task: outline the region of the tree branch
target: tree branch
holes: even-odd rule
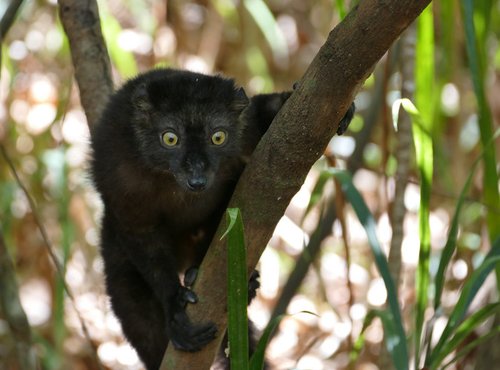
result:
[[[17,357],[19,369],[24,370],[32,370],[36,369],[36,358],[34,349],[32,343],[31,329],[19,298],[18,291],[19,291],[13,263],[9,255],[6,247],[1,228],[0,230],[0,307],[4,315],[16,344]]]
[[[90,132],[101,114],[109,97],[113,91],[110,62],[105,43],[101,32],[98,8],[95,0],[59,0],[59,11],[61,20],[70,45],[73,64],[75,71],[75,76],[79,86],[81,103],[87,117]]]
[[[248,271],[253,270],[275,227],[292,197],[300,188],[310,168],[319,157],[338,127],[331,122],[339,122],[353,99],[355,92],[370,74],[376,63],[399,36],[430,2],[430,0],[364,0],[331,33],[304,75],[299,86],[286,103],[259,144],[249,164],[241,177],[229,206],[241,208],[245,229],[248,254]],[[202,264],[195,289],[199,297],[199,303],[188,307],[190,317],[196,322],[214,321],[219,329],[218,339],[211,343],[200,352],[188,353],[176,351],[169,345],[161,369],[187,369],[196,364],[196,369],[209,369],[222,340],[226,325],[226,242],[220,238],[225,227],[222,223]]]
[[[0,41],[4,42],[3,41],[4,36],[5,36],[13,23],[18,11],[22,4],[24,0],[11,0],[11,1],[6,10],[4,14],[0,20]]]

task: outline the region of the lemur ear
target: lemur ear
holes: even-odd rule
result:
[[[243,87],[240,87],[235,90],[233,102],[231,107],[235,110],[240,112],[249,105],[249,100]]]
[[[150,111],[152,107],[152,103],[151,103],[147,87],[145,83],[142,83],[136,87],[132,95],[132,102],[134,105],[139,111],[146,112]]]

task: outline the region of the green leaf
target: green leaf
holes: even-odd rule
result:
[[[231,24],[236,25],[238,21],[238,9],[235,3],[230,0],[214,0],[211,4],[221,16],[224,20],[224,24]]]
[[[490,329],[490,331],[476,339],[466,345],[458,352],[457,352],[455,356],[441,367],[441,370],[443,370],[454,363],[460,358],[464,356],[484,342],[497,335],[500,333],[500,326],[497,326]]]
[[[377,317],[381,320],[384,330],[384,340],[388,349],[392,347],[399,341],[397,325],[390,311],[384,310],[376,310],[374,309],[369,311],[363,322],[363,326],[360,334],[353,346],[353,350],[350,355],[350,360],[352,365],[356,361],[362,348],[364,344],[364,334],[366,330],[371,324],[374,318]]]
[[[278,25],[274,16],[264,1],[260,0],[244,0],[244,6],[256,23],[263,34],[272,51],[275,58],[288,58],[288,48],[285,37]]]
[[[440,50],[442,53],[442,60],[440,63],[439,75],[438,76],[442,83],[447,83],[453,79],[454,68],[450,68],[454,60],[455,56],[456,26],[455,28],[457,4],[452,0],[440,1],[440,10],[438,13],[439,18],[436,23],[440,25],[440,40],[439,38]]]
[[[118,42],[118,38],[122,28],[117,19],[108,12],[107,12],[105,8],[100,8],[101,18],[101,25],[103,33],[109,52],[111,60],[113,64],[119,72],[122,78],[129,78],[138,74],[138,68],[133,53],[132,53],[121,48]]]
[[[251,358],[250,363],[250,370],[262,370],[264,365],[265,355],[265,350],[271,338],[272,334],[283,318],[290,315],[281,314],[275,317],[268,323],[263,333]],[[316,313],[304,310],[296,314],[303,313],[319,317]]]
[[[329,170],[334,177],[340,181],[342,189],[353,208],[367,235],[370,246],[374,255],[376,266],[384,282],[387,292],[390,317],[384,326],[386,339],[386,345],[388,350],[391,355],[394,365],[399,370],[407,370],[409,361],[405,334],[398,299],[394,282],[390,274],[386,256],[384,254],[376,235],[376,225],[374,219],[360,194],[354,186],[351,177],[347,172],[334,169]]]
[[[328,171],[322,171],[319,176],[313,189],[311,193],[311,196],[305,212],[304,213],[303,220],[307,216],[313,207],[318,204],[321,199],[323,195],[323,190],[327,181],[331,178],[331,173]]]
[[[427,126],[424,121],[420,112],[416,107],[409,99],[405,98],[397,99],[393,102],[392,109],[391,108],[393,121],[394,128],[397,132],[398,126],[399,112],[401,107],[408,113],[414,126],[418,126],[419,128],[425,135],[430,136],[431,132],[429,131]]]
[[[380,317],[380,310],[372,309],[368,311],[368,312],[363,321],[363,325],[360,333],[358,337],[354,343],[352,350],[350,354],[350,363],[352,366],[356,362],[363,347],[365,342],[365,331],[371,324],[376,317]]]
[[[417,34],[415,64],[415,104],[420,110],[420,114],[416,109],[409,111],[412,124],[416,159],[420,180],[419,236],[420,240],[419,260],[417,268],[416,283],[415,338],[415,369],[419,366],[422,336],[424,324],[425,313],[428,303],[430,280],[429,264],[430,256],[430,226],[429,222],[430,210],[430,203],[433,169],[433,146],[432,137],[434,117],[435,95],[437,88],[435,81],[434,52],[434,41],[433,12],[431,3],[417,19]]]
[[[493,303],[481,308],[480,310],[474,313],[460,324],[457,328],[455,335],[450,340],[445,343],[439,353],[436,353],[432,368],[436,368],[442,363],[445,358],[458,348],[459,345],[481,324],[493,315],[500,312],[500,302]]]
[[[491,242],[500,236],[500,222],[498,222],[498,214],[500,201],[500,197],[498,187],[498,177],[496,169],[496,159],[495,146],[486,145],[492,136],[493,127],[491,114],[485,92],[485,87],[484,83],[485,75],[485,68],[484,64],[487,59],[486,51],[480,42],[485,41],[489,25],[489,19],[492,8],[492,2],[488,0],[482,1],[466,0],[462,0],[461,3],[462,16],[464,24],[466,50],[475,94],[478,105],[478,121],[482,146],[485,151],[484,158],[483,197],[485,203],[489,206],[486,217],[490,239]],[[477,30],[475,26],[479,26]]]
[[[220,238],[220,240],[224,239],[226,237],[236,224],[238,217],[240,214],[240,212],[238,208],[228,208],[226,211],[228,224],[226,230]]]
[[[272,334],[281,321],[286,315],[279,315],[269,322],[264,331],[250,360],[250,370],[262,370],[264,366],[265,358],[265,350],[268,344]]]
[[[478,165],[483,158],[485,151],[483,150],[479,156],[475,160],[472,165],[465,183],[458,198],[455,211],[451,222],[447,240],[440,259],[438,268],[435,279],[435,291],[434,308],[436,311],[440,307],[442,291],[444,286],[445,274],[447,267],[456,248],[456,240],[457,242],[459,216],[465,200],[465,197],[470,187],[475,172]],[[498,129],[493,136],[492,136],[487,144],[488,147],[494,144],[495,140],[500,134],[500,129]]]
[[[454,332],[464,319],[466,312],[475,296],[484,282],[489,273],[497,266],[500,259],[500,237],[493,244],[491,249],[479,267],[474,270],[463,286],[459,299],[450,315],[449,319],[437,344],[430,352],[429,356],[426,360],[426,364],[430,366],[434,366],[438,365],[437,360],[445,345],[450,339]]]
[[[244,239],[244,232],[242,218],[238,208],[227,209],[227,221],[228,227],[225,236],[227,234],[228,266],[228,336],[230,355],[231,369],[248,369],[249,364],[248,322],[247,314],[248,296],[248,286],[246,260],[246,249]]]
[[[346,9],[346,5],[344,1],[342,0],[335,0],[335,5],[339,14],[339,17],[342,21],[345,17],[347,12]]]
[[[429,129],[432,127],[434,117],[436,90],[434,57],[434,20],[432,8],[432,3],[421,13],[417,20],[417,24],[415,66],[415,98],[416,106],[419,108],[424,121]]]

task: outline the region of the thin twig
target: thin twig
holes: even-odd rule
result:
[[[19,9],[23,2],[23,0],[11,0],[9,5],[4,14],[0,20],[0,41],[3,41],[4,36],[5,36],[12,25]]]
[[[91,346],[93,350],[94,359],[99,369],[103,369],[97,354],[97,349],[91,338],[86,324],[77,308],[74,296],[66,282],[63,268],[55,253],[54,248],[48,236],[48,234],[39,214],[34,200],[19,176],[11,159],[2,144],[0,142],[0,151],[8,166],[13,177],[15,178],[16,182],[25,195],[28,202],[35,221],[40,231],[42,237],[43,243],[51,261],[52,261],[55,267],[57,276],[59,277],[63,285],[63,287],[76,313],[84,336]]]

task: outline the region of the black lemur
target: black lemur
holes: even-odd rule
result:
[[[264,94],[248,99],[243,89],[237,87],[232,79],[171,69],[156,69],[143,74],[129,81],[111,97],[100,120],[92,133],[92,152],[91,171],[95,186],[104,203],[101,236],[101,250],[104,262],[107,289],[113,309],[121,323],[125,335],[149,370],[158,369],[169,340],[178,349],[195,352],[215,337],[216,329],[213,323],[192,323],[184,310],[187,302],[196,303],[196,295],[188,288],[193,281],[192,273],[186,274],[185,284],[181,284],[179,274],[201,263],[242,171],[253,150],[279,110],[291,93]],[[339,133],[343,132],[352,118],[355,109],[352,104],[340,125]],[[258,285],[255,279],[250,285],[253,291]],[[255,294],[249,291],[250,298]]]

